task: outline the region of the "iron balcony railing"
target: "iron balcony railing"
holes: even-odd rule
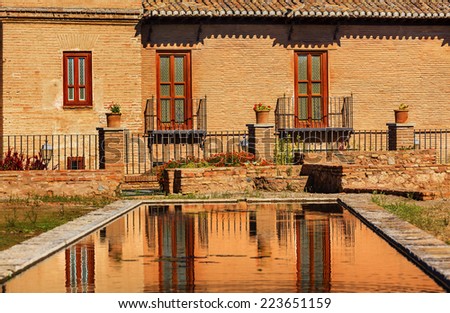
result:
[[[275,123],[276,131],[298,129],[321,128],[340,128],[353,129],[353,96],[335,97],[329,97],[325,108],[317,107],[316,106],[314,116],[305,116],[303,120],[300,116],[298,106],[295,102],[295,98],[285,96],[278,98],[275,111]]]
[[[145,132],[146,134],[153,131],[166,130],[199,130],[206,131],[207,127],[207,99],[206,96],[202,98],[185,99],[187,100],[179,107],[167,108],[166,117],[162,117],[161,108],[158,106],[154,97],[147,99],[144,115],[145,121]],[[172,115],[171,109],[179,110]]]

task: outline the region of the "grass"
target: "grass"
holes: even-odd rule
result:
[[[450,210],[448,207],[450,204],[444,205],[440,203],[438,204],[431,204],[427,202],[419,202],[408,199],[402,200],[393,200],[383,195],[372,195],[372,201],[402,219],[429,233],[450,245]]]
[[[23,241],[66,223],[88,213],[113,201],[113,199],[108,198],[86,197],[77,197],[46,196],[44,197],[11,198],[0,202],[0,251],[8,248]]]

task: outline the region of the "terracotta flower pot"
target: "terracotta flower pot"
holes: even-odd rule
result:
[[[266,111],[255,111],[256,115],[256,124],[267,124],[269,120],[269,115],[270,111],[268,110],[264,110]]]
[[[122,127],[121,126],[121,114],[119,113],[106,113],[107,121],[107,127],[116,128]]]
[[[408,119],[408,111],[406,110],[394,110],[395,114],[395,123],[405,123]]]

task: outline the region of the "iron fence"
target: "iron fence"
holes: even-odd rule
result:
[[[125,132],[124,137],[124,152],[125,174],[140,174],[151,173],[151,160],[150,155],[148,152],[147,140],[147,136],[140,134],[136,134]]]
[[[384,151],[388,150],[388,134],[387,130],[354,130],[351,134],[348,139],[348,145],[347,150],[364,151]]]
[[[442,164],[446,164],[450,163],[450,153],[449,149],[450,137],[450,129],[436,129],[432,130],[414,130],[414,145],[415,149],[435,149],[437,158],[437,162]]]
[[[124,158],[126,174],[137,174],[152,173],[153,168],[170,160],[177,160],[189,157],[203,159],[218,153],[248,151],[248,131],[195,131],[163,131],[155,133],[137,134],[125,132],[124,143]],[[274,148],[274,158],[277,163],[294,163],[299,161],[299,155],[307,153],[311,156],[318,153],[323,155],[340,154],[345,151],[388,151],[388,134],[386,130],[356,130],[345,132],[330,129],[326,132],[318,130],[310,129],[308,130],[297,130],[293,133],[277,133],[278,137]],[[44,146],[51,149],[51,157],[48,162],[48,169],[99,169],[99,139],[98,134],[67,134],[65,135],[2,135],[0,142],[0,152],[2,156],[9,150],[18,152],[27,157],[38,156]],[[438,163],[450,163],[450,153],[449,149],[450,130],[415,130],[414,149],[435,149]]]
[[[330,128],[328,129],[297,129],[293,131],[287,132],[282,131],[277,133],[274,157],[276,163],[283,164],[299,164],[305,157],[308,162],[317,162],[326,158],[330,159],[333,154],[338,158],[345,162],[347,161],[344,155],[344,151],[386,151],[388,148],[388,132],[384,130],[345,130],[338,128]]]
[[[64,135],[4,135],[1,137],[0,148],[1,157],[10,150],[22,154],[26,157],[31,157],[38,156],[43,153],[48,156],[47,165],[48,169],[99,169],[98,140],[98,134],[66,134]]]
[[[204,159],[214,154],[221,153],[246,151],[248,144],[246,131],[213,131],[209,132],[197,131],[183,131],[156,131],[145,134],[135,134],[125,133],[125,168],[126,174],[153,174],[152,169],[156,166],[161,165],[171,160],[180,160],[189,157]]]

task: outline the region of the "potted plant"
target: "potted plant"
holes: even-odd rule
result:
[[[398,106],[400,107],[396,110],[394,110],[395,116],[395,123],[404,123],[406,122],[408,118],[408,114],[409,110],[408,111],[409,106],[403,103],[402,103]]]
[[[107,127],[117,128],[121,126],[121,109],[120,105],[113,102],[108,108],[111,111],[107,113],[106,112],[107,122]]]
[[[272,108],[270,105],[265,105],[261,103],[258,103],[254,105],[253,110],[255,111],[256,115],[256,124],[264,124],[268,123],[269,117],[269,113]]]

